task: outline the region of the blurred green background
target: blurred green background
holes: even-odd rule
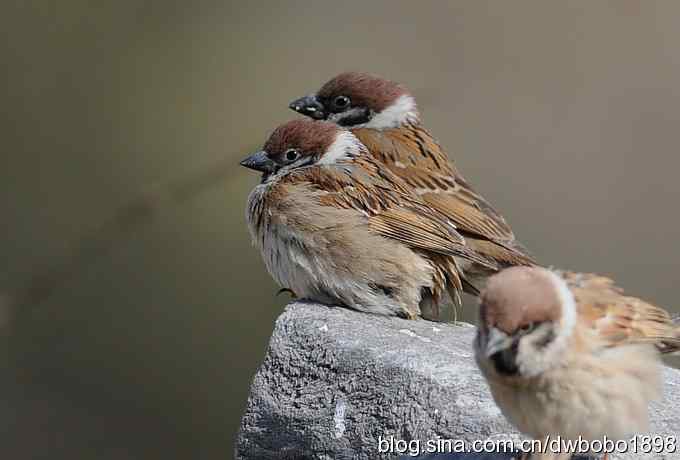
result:
[[[419,99],[425,122],[452,155],[468,180],[504,213],[520,237],[542,262],[566,268],[610,274],[630,292],[679,312],[680,304],[674,295],[679,272],[680,128],[680,3],[671,1],[551,2],[534,1],[378,2],[210,2],[61,0],[57,1],[4,1],[0,7],[2,78],[0,182],[0,288],[20,285],[32,272],[59,259],[87,232],[150,184],[226,159],[234,162],[223,182],[183,204],[166,206],[154,219],[114,245],[112,253],[83,267],[34,313],[18,320],[6,345],[0,389],[0,458],[223,459],[232,456],[233,441],[252,377],[263,356],[274,321],[285,303],[249,242],[244,219],[244,201],[258,177],[238,166],[238,160],[259,146],[274,127],[295,115],[286,108],[290,99],[311,92],[340,70],[367,70],[406,83]],[[470,303],[464,318],[475,317]]]

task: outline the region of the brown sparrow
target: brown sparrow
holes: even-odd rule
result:
[[[414,98],[404,86],[370,74],[347,72],[339,75],[324,84],[317,93],[290,102],[290,108],[311,118],[327,120],[348,128],[368,149],[371,154],[399,177],[430,206],[447,216],[457,227],[469,246],[487,262],[482,265],[460,260],[465,291],[477,295],[487,277],[502,268],[515,265],[534,265],[534,261],[516,240],[512,231],[502,216],[480,195],[475,192],[456,169],[438,143],[422,125]]]
[[[446,289],[455,298],[462,288],[458,260],[470,260],[483,265],[486,261],[469,249],[453,224],[410,192],[406,184],[368,154],[366,148],[353,134],[333,123],[298,118],[277,128],[260,151],[242,161],[240,165],[263,172],[261,182],[249,195],[246,215],[253,242],[260,250],[269,273],[281,287],[292,290],[297,296],[329,304],[340,304],[360,311],[413,318],[420,313],[419,304],[438,303]]]
[[[596,440],[606,436],[612,440],[624,439],[648,429],[648,403],[660,394],[660,353],[668,353],[680,350],[680,326],[674,324],[666,311],[636,298],[627,296],[607,278],[597,275],[552,271],[536,267],[512,267],[490,278],[481,296],[480,320],[475,345],[477,363],[488,382],[494,399],[506,417],[522,432],[539,440],[560,435],[563,440]],[[561,457],[544,456],[539,458],[569,458]]]

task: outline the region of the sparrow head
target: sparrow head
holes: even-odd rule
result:
[[[350,159],[366,149],[353,134],[333,123],[303,119],[290,121],[276,128],[264,145],[262,150],[251,155],[239,163],[243,166],[263,173],[263,182],[273,177],[278,177],[292,170],[317,164],[333,164],[346,159]]]
[[[317,93],[300,98],[290,103],[289,107],[299,113],[318,120],[328,120],[344,127],[355,128],[361,127],[375,129],[395,128],[407,123],[417,122],[419,118],[417,107],[414,98],[403,85],[370,74],[354,72],[344,72],[325,83]]]
[[[509,376],[518,375],[524,377],[536,376],[558,364],[568,344],[576,319],[575,301],[565,282],[559,277],[547,269],[535,267],[514,267],[505,270],[490,278],[480,298],[480,319],[476,345],[478,356],[489,361],[499,374]]]

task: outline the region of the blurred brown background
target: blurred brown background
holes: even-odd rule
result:
[[[502,210],[520,237],[541,261],[563,267],[613,275],[628,291],[680,312],[675,293],[680,265],[679,233],[680,55],[680,3],[671,1],[553,2],[532,1],[382,2],[192,2],[63,0],[59,2],[5,1],[0,8],[2,80],[0,183],[0,287],[16,286],[35,270],[63,256],[82,234],[108,218],[113,210],[156,181],[175,177],[225,158],[233,160],[233,171],[221,184],[180,205],[172,206],[116,244],[112,253],[83,268],[33,315],[25,315],[6,341],[0,389],[0,458],[222,459],[231,457],[234,436],[252,376],[262,358],[274,321],[285,303],[250,245],[243,216],[246,196],[258,178],[238,166],[238,160],[260,145],[275,126],[295,115],[286,108],[290,99],[307,93],[341,70],[366,70],[409,84],[420,102],[425,122],[446,147],[468,179]]]

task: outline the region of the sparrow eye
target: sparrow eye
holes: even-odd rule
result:
[[[350,101],[349,97],[342,95],[336,97],[333,101],[333,105],[338,109],[342,109],[346,108],[350,105]]]
[[[290,162],[297,160],[300,156],[299,150],[295,149],[287,149],[285,153],[285,159]]]

